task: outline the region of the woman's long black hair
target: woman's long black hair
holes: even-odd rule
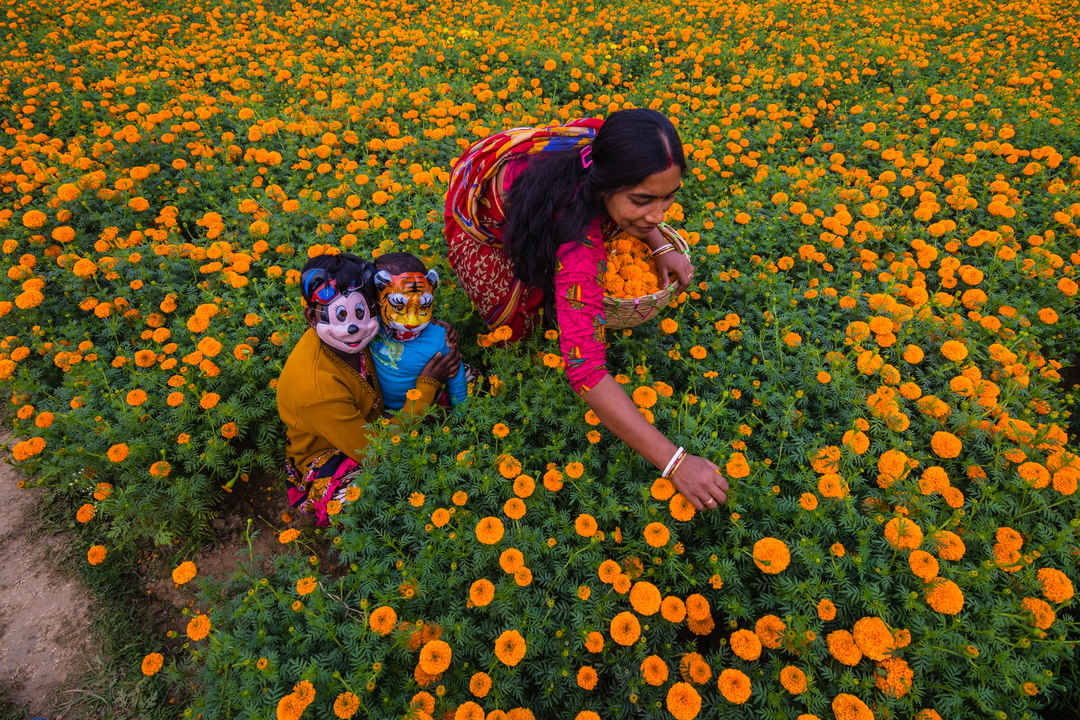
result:
[[[591,165],[587,168],[578,149],[543,153],[530,159],[528,167],[513,183],[507,201],[507,215],[503,230],[503,246],[514,267],[516,277],[529,285],[543,289],[551,301],[556,253],[562,243],[583,240],[590,221],[605,214],[604,195],[639,184],[649,176],[675,164],[685,173],[686,165],[681,140],[669,119],[657,111],[640,108],[617,111],[607,117],[591,143]]]

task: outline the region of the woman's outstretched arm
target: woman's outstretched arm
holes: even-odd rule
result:
[[[628,395],[609,373],[581,395],[608,429],[660,471],[664,470],[677,450],[676,446],[642,416]],[[675,472],[669,476],[674,486],[699,510],[713,509],[727,500],[728,484],[718,468],[709,460],[688,453]]]

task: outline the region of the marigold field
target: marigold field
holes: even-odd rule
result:
[[[1073,2],[625,2],[181,2],[8,0],[0,58],[0,237],[5,268],[0,306],[0,384],[10,398],[11,455],[73,529],[92,574],[136,567],[140,552],[164,552],[178,582],[204,582],[188,559],[237,481],[279,476],[284,444],[272,386],[302,328],[297,270],[314,253],[413,251],[442,273],[436,314],[458,326],[465,357],[488,375],[465,408],[378,437],[372,461],[328,530],[285,531],[274,570],[211,587],[167,637],[152,638],[140,671],[174,700],[172,718],[666,719],[1034,718],[1072,690],[1060,677],[1076,660],[1080,536],[1075,399],[1066,371],[1077,363],[1080,244],[1080,17]],[[734,490],[725,509],[702,515],[600,425],[566,384],[552,333],[506,348],[483,328],[445,260],[442,199],[453,159],[475,139],[508,127],[559,122],[633,105],[661,109],[677,124],[691,168],[668,219],[689,242],[700,282],[651,323],[610,336],[608,364],[650,420],[675,441],[723,466]]]

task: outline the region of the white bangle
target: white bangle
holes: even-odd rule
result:
[[[654,257],[674,249],[674,246],[670,243],[665,243],[665,244],[657,248],[651,250],[650,254]]]
[[[685,453],[685,448],[680,446],[677,449],[667,464],[662,473],[661,478],[668,478],[669,474],[679,460]]]

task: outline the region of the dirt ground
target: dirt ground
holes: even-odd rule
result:
[[[23,476],[14,468],[0,460],[0,506],[5,510],[0,518],[0,566],[0,699],[27,709],[30,718],[39,716],[53,720],[80,720],[77,699],[84,685],[98,685],[95,673],[109,672],[103,658],[86,654],[96,644],[85,640],[98,632],[93,626],[95,599],[81,581],[59,566],[56,559],[68,556],[71,539],[63,534],[51,535],[43,531],[35,514],[40,494],[33,488],[18,487]],[[311,523],[290,517],[281,487],[276,482],[239,484],[232,495],[226,496],[222,516],[212,523],[219,541],[189,558],[196,563],[199,579],[227,579],[254,558],[254,572],[263,572],[282,549],[276,534],[287,526],[304,527]],[[163,641],[167,629],[182,631],[187,619],[179,611],[196,603],[198,581],[179,587],[171,581],[172,563],[155,554],[144,566],[148,616],[154,618]],[[245,531],[250,517],[253,537],[250,550]],[[0,434],[0,445],[8,439]]]
[[[0,520],[0,628],[0,688],[9,701],[28,707],[32,716],[58,717],[51,714],[63,692],[88,670],[83,651],[86,644],[72,639],[87,637],[91,631],[94,601],[89,592],[78,580],[64,574],[56,568],[53,558],[65,556],[64,537],[41,534],[35,514],[37,492],[16,486],[22,475],[9,465],[0,462],[0,505],[4,510]]]

